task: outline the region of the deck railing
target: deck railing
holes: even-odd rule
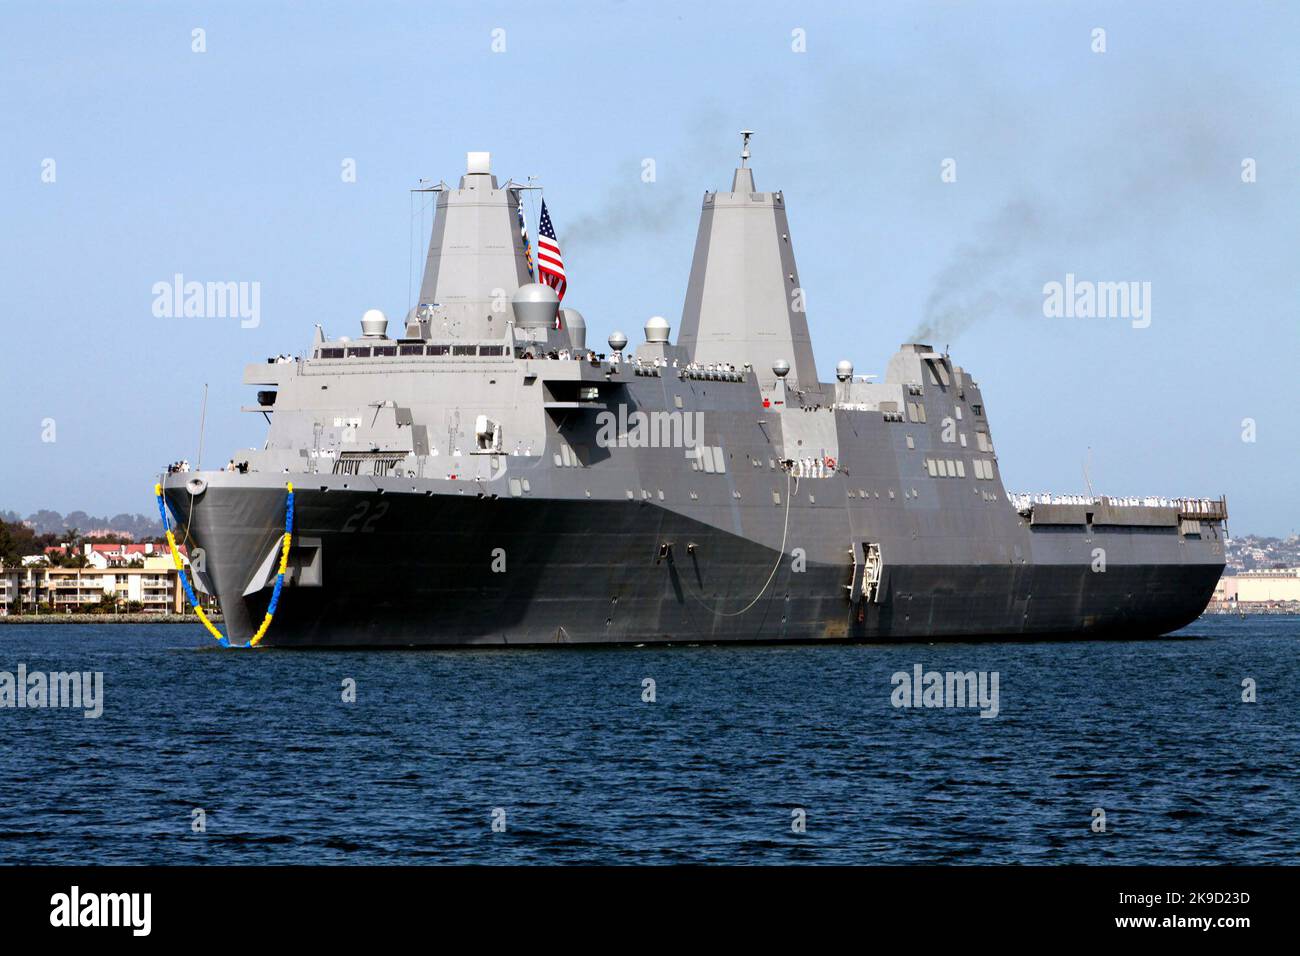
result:
[[[1126,496],[1060,495],[1044,493],[1017,493],[1008,492],[1007,497],[1019,513],[1028,514],[1035,504],[1125,507],[1144,507],[1177,508],[1179,517],[1191,520],[1223,521],[1227,518],[1226,498],[1211,499],[1182,497],[1170,498],[1155,496]]]

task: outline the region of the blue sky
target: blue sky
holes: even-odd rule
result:
[[[236,448],[260,445],[265,427],[240,379],[243,363],[307,347],[313,323],[354,335],[361,312],[375,306],[399,318],[410,302],[411,188],[419,177],[456,181],[468,150],[491,150],[497,175],[541,180],[569,267],[569,302],[584,311],[595,343],[619,327],[636,340],[647,315],[679,321],[702,191],[729,185],[741,128],[753,128],[757,187],[784,190],[822,378],[842,356],[871,373],[929,316],[946,315],[934,340],[981,382],[1007,487],[1031,491],[1080,491],[1089,447],[1093,487],[1112,494],[1229,495],[1233,531],[1284,534],[1300,528],[1296,359],[1300,351],[1300,10],[1293,4],[953,3],[864,4],[574,4],[6,3],[0,16],[0,280],[6,292],[0,377],[0,508],[148,512],[153,474],[170,459],[196,459],[203,383],[210,384],[204,463],[222,464]],[[1086,280],[1151,282],[1151,326],[1139,330],[1123,319],[1044,318],[1042,286],[1070,274]],[[262,323],[248,330],[235,319],[155,318],[151,287],[178,272],[198,281],[259,281]],[[193,28],[206,30],[206,53],[191,52]],[[657,181],[641,182],[642,159],[656,160]],[[1257,182],[1241,182],[1245,158],[1256,161]],[[341,179],[343,160],[356,160],[356,183]],[[792,51],[793,30],[806,31],[806,53]],[[956,182],[939,177],[946,158],[956,160]],[[1093,52],[1093,29],[1105,29],[1106,52]],[[42,161],[53,158],[57,179],[42,183]],[[491,51],[495,28],[505,29],[505,53]],[[55,420],[56,441],[42,441],[44,419]],[[1242,441],[1245,418],[1255,420],[1256,441]]]

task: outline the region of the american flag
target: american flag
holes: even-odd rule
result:
[[[537,248],[537,261],[539,281],[553,287],[560,301],[563,299],[567,284],[561,252],[551,220],[544,199],[541,206]]]

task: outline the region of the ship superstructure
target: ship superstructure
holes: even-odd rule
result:
[[[1010,496],[1003,486],[987,409],[976,379],[928,344],[905,343],[874,382],[841,361],[831,382],[819,381],[782,192],[759,192],[748,164],[746,151],[728,192],[706,192],[677,343],[666,320],[653,316],[635,350],[616,332],[602,353],[588,347],[584,317],[530,278],[518,225],[521,184],[497,182],[486,154],[472,154],[457,188],[440,185],[419,303],[395,329],[379,312],[367,312],[359,337],[329,337],[319,326],[307,355],[249,365],[244,373],[270,426],[264,448],[238,453],[224,470],[167,475],[165,499],[198,556],[195,584],[218,595],[232,640],[244,640],[263,618],[279,564],[286,481],[296,488],[296,526],[281,599],[265,644],[369,646],[800,640],[922,640],[1020,635],[1153,635],[1183,627],[1203,611],[1223,567],[1224,499]]]

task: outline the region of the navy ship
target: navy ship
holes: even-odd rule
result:
[[[161,479],[166,505],[193,557],[195,588],[218,597],[231,641],[248,641],[277,600],[263,644],[282,646],[411,646],[763,641],[921,641],[1039,636],[1152,636],[1180,629],[1202,613],[1224,566],[1225,499],[1009,494],[1003,485],[988,409],[976,377],[927,343],[907,342],[889,359],[882,378],[858,375],[846,360],[823,382],[816,368],[783,193],[756,188],[747,136],[728,191],[705,192],[678,335],[664,318],[650,317],[635,349],[616,331],[603,352],[587,346],[585,318],[536,281],[519,214],[525,184],[497,182],[485,153],[472,153],[456,188],[440,183],[418,304],[395,329],[377,309],[364,314],[359,336],[328,336],[319,325],[307,353],[247,365],[244,376],[270,426],[263,448],[238,452],[223,470],[171,473]],[[286,485],[293,483],[293,537],[285,552]]]

